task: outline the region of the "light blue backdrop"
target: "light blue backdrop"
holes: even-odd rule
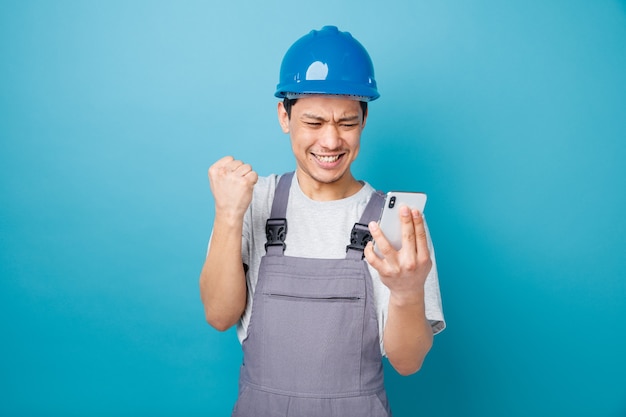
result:
[[[420,0],[284,2],[126,1],[15,1],[0,2],[0,402],[2,416],[227,416],[235,398],[240,351],[234,332],[218,333],[205,324],[197,284],[214,213],[205,170],[225,153],[246,160],[262,175],[293,169],[289,146],[276,121],[274,91],[280,59],[293,40],[310,30],[330,23],[352,32],[368,49],[374,61],[382,98],[372,104],[355,174],[382,189],[417,189],[429,192],[428,217],[437,252],[448,329],[438,337],[422,371],[406,379],[385,368],[395,416],[626,416],[625,155],[626,151],[626,3],[614,0],[424,1]]]

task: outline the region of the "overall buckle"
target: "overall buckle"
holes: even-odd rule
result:
[[[367,225],[359,223],[355,223],[351,231],[350,244],[346,247],[346,251],[349,251],[350,249],[359,251],[363,252],[368,242],[372,240],[372,237]]]
[[[286,247],[285,241],[286,237],[287,229],[287,222],[286,218],[271,218],[266,221],[266,237],[267,241],[265,245],[266,252],[269,247],[278,246],[282,246],[282,250],[284,251]]]

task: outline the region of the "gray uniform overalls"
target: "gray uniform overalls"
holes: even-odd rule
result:
[[[363,257],[363,247],[370,238],[366,225],[369,221],[378,219],[384,198],[378,193],[373,194],[360,220],[353,229],[345,259],[315,259],[283,256],[287,225],[285,217],[289,191],[293,172],[282,176],[276,189],[270,218],[266,226],[268,238],[266,253],[261,262],[247,338],[243,342],[244,361],[241,367],[239,397],[233,412],[234,417],[387,417],[391,415],[383,382],[382,358],[380,353],[378,325],[374,304],[371,277]]]

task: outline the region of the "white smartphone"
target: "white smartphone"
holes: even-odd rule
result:
[[[408,192],[392,191],[387,193],[385,202],[379,222],[379,226],[387,239],[393,247],[397,250],[401,249],[402,240],[401,221],[400,223],[399,208],[405,206],[423,212],[426,204],[427,196],[425,193],[417,192]],[[376,243],[374,243],[374,250],[378,255],[382,256],[377,247]]]

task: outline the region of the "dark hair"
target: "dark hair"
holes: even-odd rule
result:
[[[283,105],[287,113],[289,118],[291,117],[291,109],[298,99],[290,99],[286,97],[283,100]],[[361,107],[363,118],[366,115],[368,107],[368,103],[365,101],[359,101],[359,103]]]

